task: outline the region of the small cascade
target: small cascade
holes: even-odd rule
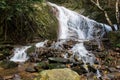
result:
[[[14,55],[10,60],[10,61],[19,62],[24,62],[28,60],[29,58],[27,55],[26,50],[27,52],[27,48],[28,49],[32,46],[21,46],[23,47],[15,48],[14,51]],[[45,42],[40,42],[35,44],[36,50],[34,51],[38,51],[40,47],[45,47],[45,43],[46,44],[48,40],[43,41]]]
[[[77,43],[79,44],[75,44],[75,45],[71,50],[74,54],[73,53],[73,57],[76,56],[78,57],[78,60],[83,60],[84,64],[89,63],[91,64],[89,65],[93,65],[95,60],[95,56],[87,51],[85,48],[83,43]]]
[[[45,45],[48,41],[48,40],[43,41],[45,42],[40,42],[35,44],[36,49],[37,48],[44,47]]]
[[[10,61],[19,62],[24,62],[30,58],[28,57],[26,52],[25,51],[32,46],[23,46],[19,48],[15,48],[14,52],[14,56],[10,59]]]

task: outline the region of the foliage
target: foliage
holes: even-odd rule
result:
[[[71,9],[76,11],[80,13],[93,19],[99,22],[106,23],[107,23],[107,22],[104,16],[104,13],[100,10],[89,0],[48,0],[48,1],[56,3],[64,6]],[[115,7],[115,2],[117,1],[113,0],[99,0],[100,2],[100,6],[108,12],[108,16],[110,16],[111,21],[112,19],[113,24],[116,24]],[[120,4],[119,7],[120,9]]]
[[[119,43],[115,45],[117,46],[115,47],[119,47],[120,49],[120,43]]]
[[[38,23],[38,27],[39,26],[37,30],[38,33],[40,37],[42,37],[44,39],[56,39],[57,37],[57,29],[58,23],[55,16],[50,12],[51,10],[49,9],[52,9],[48,6],[47,5],[46,3],[41,3],[43,4],[37,4],[35,5],[36,9],[36,16],[35,16]]]
[[[113,47],[120,47],[120,31],[114,31],[116,32],[113,31],[111,32],[109,32],[108,37],[110,42]]]
[[[36,38],[36,36],[43,39],[55,39],[57,34],[57,26],[58,26],[56,18],[52,15],[50,11],[50,7],[47,6],[45,2],[45,0],[0,0],[0,42],[3,41],[11,41],[15,43],[20,43],[29,42],[33,40],[35,35]],[[48,1],[64,6],[68,8],[76,11],[84,15],[103,23],[107,23],[107,22],[102,11],[101,11],[90,2],[90,0],[48,0]],[[108,12],[108,15],[110,15],[110,19],[112,20],[113,24],[116,23],[115,12],[115,1],[113,0],[102,0],[104,1],[100,1],[100,5]]]
[[[34,20],[33,21],[34,15],[33,17],[34,12],[34,8],[32,8],[33,1],[31,0],[1,0],[0,3],[0,28],[1,28],[0,30],[1,34],[0,32],[1,35],[0,36],[2,37],[1,39],[5,41],[8,40],[12,40],[17,42],[24,41],[28,36],[29,34],[29,39],[31,38],[31,34],[32,36],[35,31],[36,25],[36,24]]]
[[[47,5],[43,4],[44,0],[1,0],[0,3],[0,37],[1,37],[0,41],[11,41],[15,43],[18,43],[23,44],[23,43],[32,41],[36,35],[42,38],[48,38],[53,31],[50,32],[50,29],[47,27],[52,27],[55,25],[51,24],[55,21],[51,20],[50,15],[47,14],[49,14],[48,11]],[[46,29],[47,29],[48,28],[48,34]],[[37,9],[40,8],[40,10]],[[37,5],[38,7],[35,6]]]

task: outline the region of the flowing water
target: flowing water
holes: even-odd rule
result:
[[[95,40],[98,42],[98,46],[100,47],[100,42],[99,42],[100,40],[106,32],[112,31],[112,28],[109,26],[105,24],[100,23],[86,17],[85,17],[82,15],[68,9],[62,6],[59,6],[55,4],[49,2],[47,3],[50,7],[51,5],[52,10],[54,14],[58,20],[59,24],[58,41],[51,46],[51,48],[62,49],[62,44],[66,42],[68,40],[72,40],[79,41],[79,43],[77,43],[69,50],[73,52],[73,54],[71,58],[74,58],[72,57],[77,56],[80,61],[81,59],[84,63],[84,67],[88,62],[90,65],[94,65],[95,60],[96,60],[94,55],[88,51],[87,50],[84,45],[84,41]],[[25,51],[32,46],[25,46],[20,48],[15,48],[14,55],[10,60],[12,61],[19,62],[23,62],[27,60],[28,58],[27,53]],[[47,41],[45,41],[43,42],[38,43],[34,46],[36,46],[36,48],[43,47],[44,47],[44,46]],[[95,72],[97,72],[97,76],[100,77],[100,74],[98,70]],[[67,55],[64,57],[67,58]]]
[[[100,43],[101,39],[104,35],[107,32],[112,31],[112,28],[109,26],[105,24],[100,23],[88,18],[83,16],[84,15],[79,14],[76,12],[70,10],[62,6],[59,6],[55,4],[49,2],[47,3],[50,7],[51,6],[53,14],[55,15],[59,23],[58,41],[56,44],[58,49],[58,45],[63,45],[61,44],[65,42],[65,40],[76,40],[81,42],[76,44],[69,50],[73,52],[72,58],[77,55],[78,59],[83,61],[84,63],[83,67],[84,65],[85,67],[87,62],[88,63],[91,65],[94,65],[95,60],[96,60],[94,55],[93,54],[88,52],[85,47],[84,45],[84,41],[89,40],[96,40],[97,44],[98,42],[98,47],[101,48]],[[100,77],[100,73],[98,69],[96,72],[97,73],[97,77]],[[67,58],[67,55],[64,57]],[[86,69],[87,71],[87,68]]]
[[[24,62],[30,58],[28,57],[26,52],[25,51],[32,46],[23,46],[19,48],[15,48],[14,52],[14,56],[10,59],[10,61],[19,62]]]
[[[10,59],[10,61],[19,62],[24,62],[28,60],[30,58],[27,56],[27,52],[26,54],[27,49],[28,49],[32,46],[22,46],[18,48],[15,48],[14,52],[14,56]],[[40,50],[37,48],[44,47],[45,43],[49,40],[45,40],[44,42],[40,42],[35,44],[36,50]]]
[[[95,40],[99,43],[98,44],[100,48],[100,44],[99,42],[101,38],[102,38],[106,31],[107,32],[108,32],[112,30],[113,29],[109,26],[105,24],[99,23],[93,20],[83,16],[84,15],[79,14],[76,12],[70,10],[62,6],[59,6],[55,4],[48,2],[48,5],[52,7],[52,10],[57,19],[58,19],[59,25],[58,40],[61,40],[58,42],[60,46],[60,41],[62,41],[64,40],[65,43],[65,40],[76,40],[81,42],[77,44],[75,44],[75,46],[70,50],[75,54],[72,56],[77,55],[79,56],[79,59],[82,59],[84,63],[91,63],[89,64],[93,65],[95,59],[93,55],[94,54],[89,53],[85,48],[83,42],[87,40]]]

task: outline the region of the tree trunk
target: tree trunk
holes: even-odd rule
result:
[[[117,24],[117,28],[120,29],[120,20],[119,7],[119,0],[116,0],[116,16]]]
[[[113,25],[112,22],[109,17],[107,11],[103,9],[100,5],[99,0],[93,1],[95,0],[90,0],[93,4],[97,6],[102,12],[103,10],[103,12],[108,23],[111,27],[114,32],[115,29]],[[118,1],[119,1],[120,0],[118,0]]]

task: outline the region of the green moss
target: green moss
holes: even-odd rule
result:
[[[18,66],[18,64],[14,62],[10,61],[2,61],[0,64],[0,66],[6,69],[14,68]]]
[[[35,48],[36,48],[33,44],[33,46],[28,49],[27,48],[27,53],[31,53],[35,52]]]
[[[113,47],[120,47],[120,31],[111,31],[110,33],[109,31],[108,37],[110,42]]]

